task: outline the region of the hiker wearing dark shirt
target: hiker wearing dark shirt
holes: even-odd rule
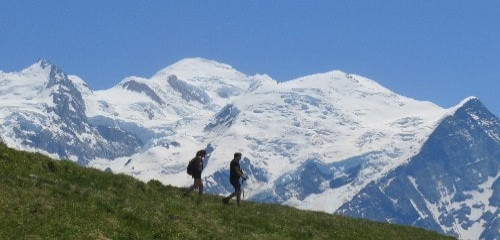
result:
[[[230,199],[235,196],[236,196],[237,201],[237,205],[239,206],[241,202],[241,187],[240,178],[243,178],[245,181],[247,178],[243,173],[240,167],[240,162],[242,155],[242,154],[238,152],[234,154],[234,157],[230,164],[230,175],[229,179],[231,184],[234,188],[235,191],[227,197],[223,198],[223,203],[228,204]]]
[[[206,155],[206,151],[205,150],[201,150],[196,153],[195,159],[194,157],[190,162],[190,164],[193,164],[192,178],[194,179],[194,182],[192,186],[185,191],[184,196],[186,196],[192,192],[195,188],[198,188],[199,194],[200,197],[203,193],[203,183],[201,178],[201,174],[203,170],[203,159],[204,159]]]

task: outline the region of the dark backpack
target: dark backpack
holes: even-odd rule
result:
[[[187,174],[191,176],[194,174],[196,168],[195,163],[195,159],[194,159],[190,160],[190,161],[187,168]]]

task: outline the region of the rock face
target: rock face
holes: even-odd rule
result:
[[[156,179],[170,185],[187,186],[192,180],[185,173],[186,164],[200,148],[208,151],[203,176],[207,192],[227,195],[233,189],[228,181],[228,166],[234,152],[243,152],[242,168],[251,178],[243,185],[247,199],[285,204],[297,207],[417,226],[465,238],[499,239],[499,190],[498,175],[500,131],[497,117],[488,112],[477,98],[468,98],[454,108],[444,109],[430,102],[419,101],[401,96],[366,78],[337,71],[326,72],[279,83],[265,75],[248,76],[227,65],[204,59],[195,58],[183,60],[159,71],[152,78],[129,77],[110,89],[93,91],[77,76],[67,74],[47,61],[41,61],[19,72],[9,73],[0,72],[0,138],[9,145],[20,149],[41,152],[59,158],[68,158],[84,165],[118,173],[125,173],[145,181]]]
[[[472,99],[455,112],[453,116],[446,117],[431,135],[417,155],[412,158],[408,164],[399,167],[375,183],[370,184],[356,195],[353,200],[343,205],[337,212],[351,216],[408,225],[416,226],[456,236],[462,239],[499,239],[499,226],[500,183],[498,179],[500,170],[500,121],[493,115],[476,99]]]
[[[108,126],[94,126],[90,124],[86,115],[86,105],[81,93],[76,86],[62,70],[46,61],[42,60],[16,76],[7,76],[5,82],[14,81],[16,77],[22,77],[26,75],[35,81],[30,82],[32,89],[37,89],[39,95],[47,97],[40,99],[30,107],[12,107],[12,111],[5,115],[4,127],[11,130],[10,135],[21,143],[22,145],[54,154],[61,158],[70,158],[75,159],[84,166],[89,160],[97,158],[114,158],[132,154],[140,149],[143,144],[137,137],[123,130],[112,128]],[[24,99],[28,102],[32,99]]]
[[[146,94],[148,96],[157,103],[161,105],[165,104],[164,102],[147,84],[138,82],[133,80],[131,80],[126,82],[121,86],[126,89],[128,90]]]

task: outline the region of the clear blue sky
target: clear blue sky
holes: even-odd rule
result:
[[[311,74],[336,70],[362,75],[376,81],[397,93],[420,100],[429,100],[443,107],[449,107],[459,103],[464,98],[471,95],[479,97],[492,112],[500,116],[500,1],[436,1],[432,0],[354,1],[203,1],[140,1],[94,0],[76,1],[48,0],[1,0],[0,5],[0,69],[6,72],[20,70],[40,59],[46,59],[59,66],[67,73],[80,76],[95,90],[109,88],[128,76],[150,77],[158,70],[186,57],[201,57],[232,65],[236,69],[247,74],[266,73],[280,82]]]

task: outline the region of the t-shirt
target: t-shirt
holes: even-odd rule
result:
[[[230,178],[234,178],[239,179],[240,177],[240,176],[236,170],[237,169],[241,173],[242,171],[240,167],[239,161],[237,161],[233,159],[230,164]]]

